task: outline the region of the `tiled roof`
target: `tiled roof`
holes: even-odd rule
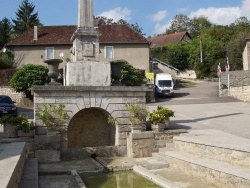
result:
[[[38,40],[36,41],[33,40],[34,36],[34,30],[32,29],[29,30],[24,33],[20,36],[12,40],[7,46],[17,46],[36,45],[63,45],[67,44],[71,45],[72,43],[70,40],[74,32],[76,31],[77,27],[75,26],[39,26],[38,29]],[[100,38],[99,36],[99,39],[100,43],[149,43],[149,41],[141,35],[136,32],[128,26],[126,25],[103,25],[99,27]]]
[[[99,37],[100,43],[149,43],[149,41],[144,37],[138,33],[136,32],[128,26],[126,25],[103,25],[99,27],[100,39]]]
[[[182,41],[182,40],[186,34],[190,37],[188,33],[186,32],[179,32],[177,33],[171,34],[158,36],[149,38],[148,39],[151,43],[150,47],[153,48],[157,47],[161,47],[166,46],[171,43],[176,43]]]

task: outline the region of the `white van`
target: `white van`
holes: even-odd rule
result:
[[[161,74],[156,74],[155,83],[155,91],[157,96],[166,96],[173,97],[174,93],[174,83],[171,75],[169,74],[163,73],[159,73]]]

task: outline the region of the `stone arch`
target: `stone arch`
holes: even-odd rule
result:
[[[115,137],[116,129],[115,125],[112,125],[108,123],[108,117],[109,113],[106,111],[100,108],[93,107],[91,108],[86,108],[76,113],[72,118],[69,123],[68,130],[68,148],[76,148],[91,147],[110,146],[114,146],[115,144]]]

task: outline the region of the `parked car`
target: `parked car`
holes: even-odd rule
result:
[[[12,101],[12,100],[9,96],[5,95],[0,95],[0,116],[5,115],[10,115],[17,116],[17,108],[14,101]]]
[[[157,96],[166,96],[173,97],[174,95],[174,83],[171,75],[170,74],[162,73],[158,73],[160,74],[156,74],[155,83],[155,91]]]

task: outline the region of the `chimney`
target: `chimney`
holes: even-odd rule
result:
[[[34,39],[32,40],[37,41],[38,39],[38,26],[34,26]]]

